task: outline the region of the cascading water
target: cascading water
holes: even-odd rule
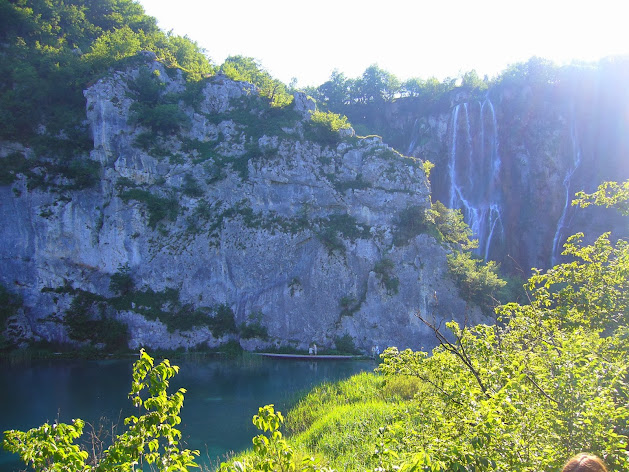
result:
[[[563,210],[557,224],[557,228],[554,236],[551,257],[551,266],[555,266],[561,254],[560,244],[564,240],[566,231],[568,227],[568,216],[570,208],[571,198],[571,188],[572,178],[581,163],[581,151],[577,132],[575,115],[573,110],[570,133],[572,149],[572,164],[568,169],[564,178],[563,183],[565,191],[565,202]]]
[[[504,229],[502,221],[502,201],[499,181],[501,164],[498,149],[498,129],[495,111],[491,99],[487,98],[483,102],[465,103],[455,106],[452,113],[451,127],[452,135],[448,173],[450,182],[449,201],[450,208],[461,209],[465,219],[479,243],[476,253],[487,260],[491,257],[492,245],[504,239]]]
[[[410,156],[413,151],[415,148],[419,135],[419,119],[415,119],[412,130],[412,135],[411,133],[412,138],[406,154]]]

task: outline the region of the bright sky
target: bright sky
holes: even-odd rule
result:
[[[349,77],[358,77],[370,64],[376,64],[403,80],[413,77],[444,79],[475,69],[480,77],[497,75],[509,65],[537,56],[562,64],[577,60],[591,61],[611,55],[629,54],[628,0],[451,0],[250,0],[140,0],[147,14],[156,17],[161,28],[192,39],[205,49],[214,63],[220,65],[229,54],[254,57],[275,77],[287,83],[295,76],[299,86],[319,85],[327,80],[335,68]]]

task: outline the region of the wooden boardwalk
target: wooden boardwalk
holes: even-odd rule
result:
[[[366,356],[346,355],[320,355],[298,354],[288,354],[266,353],[256,353],[254,354],[266,357],[279,358],[293,359],[300,360],[309,360],[313,361],[320,360],[358,360],[362,359],[365,360],[370,358]]]

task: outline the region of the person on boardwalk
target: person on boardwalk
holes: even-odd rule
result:
[[[573,457],[567,462],[561,472],[607,472],[607,470],[601,459],[594,455],[582,453]]]
[[[317,345],[313,343],[313,347],[314,355],[317,355]]]

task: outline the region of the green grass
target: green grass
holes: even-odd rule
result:
[[[336,470],[373,470],[378,467],[380,458],[374,455],[377,445],[382,442],[384,436],[395,436],[400,444],[411,451],[413,438],[407,432],[420,428],[424,418],[417,411],[426,387],[417,377],[401,376],[384,376],[369,372],[364,372],[338,382],[324,384],[315,388],[302,399],[286,416],[285,430],[291,446],[302,455],[318,456],[322,463]]]
[[[307,451],[316,451],[324,456],[326,460],[333,469],[340,470],[372,470],[377,464],[373,456],[379,435],[379,429],[396,421],[400,418],[400,408],[398,404],[390,403],[381,400],[361,401],[363,402],[335,406],[327,410],[307,431],[295,437],[291,441],[298,450]]]
[[[336,383],[326,383],[313,389],[305,398],[301,400],[295,408],[287,414],[286,431],[290,434],[295,434],[303,432],[309,428],[332,407],[372,400],[380,399],[380,390],[384,381],[384,377],[371,373],[365,372]]]

